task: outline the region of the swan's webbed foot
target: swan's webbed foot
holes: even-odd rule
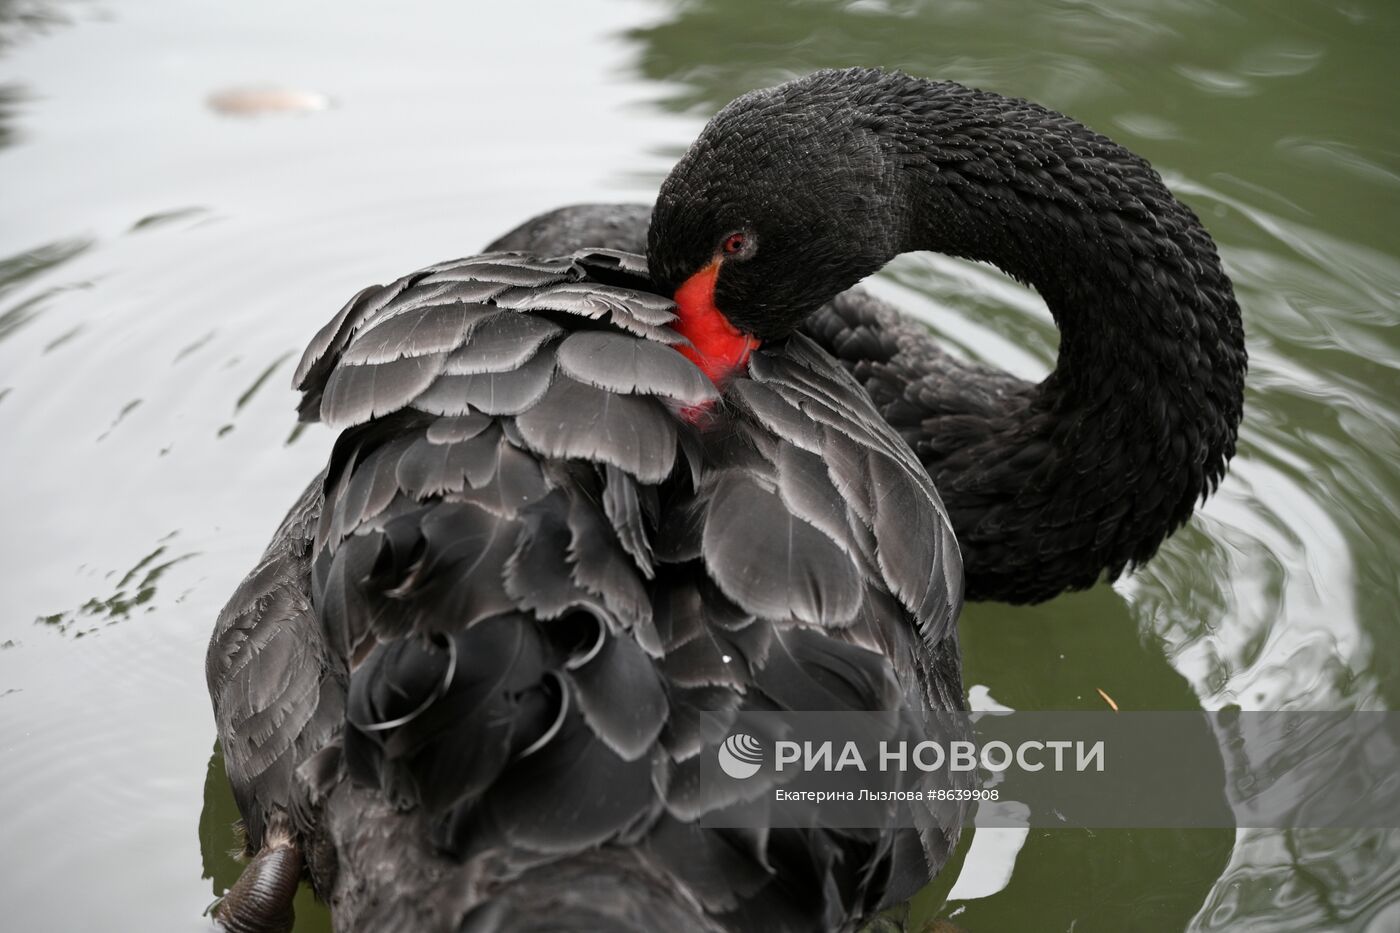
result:
[[[292,928],[295,917],[293,903],[301,877],[303,861],[301,852],[284,819],[269,823],[262,847],[244,869],[240,876],[214,909],[214,916],[219,926],[231,933],[288,933]]]

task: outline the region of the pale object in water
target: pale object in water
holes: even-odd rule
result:
[[[232,116],[255,116],[278,113],[304,113],[325,110],[331,106],[331,98],[321,93],[294,89],[265,86],[261,87],[234,87],[212,92],[207,99],[207,105],[217,113]]]

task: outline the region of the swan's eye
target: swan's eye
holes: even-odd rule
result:
[[[731,256],[745,255],[751,251],[750,239],[746,234],[736,232],[725,237],[721,244],[721,249],[724,254]]]

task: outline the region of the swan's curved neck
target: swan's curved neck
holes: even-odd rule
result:
[[[955,518],[970,566],[981,562],[1007,571],[995,587],[1017,599],[1039,599],[1065,588],[1079,588],[1149,557],[1219,480],[1233,451],[1241,412],[1245,358],[1239,310],[1213,243],[1193,213],[1173,197],[1145,161],[1061,115],[1027,103],[951,85],[935,85],[936,93],[911,102],[884,102],[870,118],[898,170],[903,249],[932,250],[993,264],[1039,290],[1062,332],[1059,359],[1053,375],[1001,409],[963,417],[956,447],[940,448],[936,434],[949,428],[932,418],[925,459]]]

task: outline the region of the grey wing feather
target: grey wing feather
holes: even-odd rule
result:
[[[316,334],[304,352],[293,377],[294,388],[304,389],[331,368],[338,359],[340,350],[347,344],[360,324],[395,298],[414,281],[415,275],[405,276],[386,286],[371,286],[361,290]]]
[[[627,627],[654,632],[650,599],[636,565],[616,541],[610,524],[592,502],[585,502],[581,496],[573,496],[566,520],[570,530],[569,558],[573,565],[573,579],[584,589],[600,598],[607,610]],[[653,636],[646,638],[649,653],[659,653],[658,639]]]
[[[367,326],[342,355],[339,365],[379,364],[392,362],[403,357],[418,356],[451,351],[460,346],[469,333],[492,313],[488,305],[462,302],[430,304],[397,314],[378,323]]]
[[[479,412],[469,412],[464,414],[437,418],[427,429],[427,438],[435,443],[452,443],[464,441],[479,434],[493,424],[492,419]]]
[[[619,395],[559,376],[540,401],[517,417],[516,425],[527,444],[539,455],[548,458],[578,458],[612,465],[647,483],[657,483],[668,477],[675,459],[677,429],[673,419],[660,403],[650,397]]]
[[[568,550],[572,536],[562,514],[568,506],[539,510],[525,517],[516,548],[504,568],[504,587],[522,608],[544,619],[558,618],[571,609],[591,603],[590,595],[575,583],[571,574],[558,572],[560,567],[568,567]]]
[[[563,333],[562,328],[540,317],[503,311],[498,311],[475,327],[469,344],[462,346],[458,340],[458,347],[448,359],[444,372],[453,375],[465,375],[490,372],[502,372],[517,368],[528,360],[549,340]]]
[[[620,544],[633,559],[639,569],[648,580],[654,577],[654,555],[646,529],[641,498],[637,483],[630,475],[614,466],[605,464],[605,480],[603,502],[605,513],[612,524]]]
[[[350,478],[343,491],[336,495],[328,515],[331,519],[328,536],[330,542],[339,542],[357,529],[369,525],[385,513],[399,491],[395,469],[385,468],[388,464],[397,463],[402,453],[412,442],[412,438],[402,438],[394,441],[372,452]]]
[[[765,490],[749,476],[736,471],[724,475],[711,492],[702,545],[705,562],[723,593],[747,611],[772,619],[792,618],[815,625],[836,626],[851,622],[861,602],[861,581],[846,552],[820,530],[792,514],[775,493]]]
[[[782,356],[761,352],[755,355],[751,369],[757,379],[802,413],[824,426],[825,459],[831,481],[874,535],[878,563],[891,588],[919,621],[920,629],[932,643],[942,640],[951,630],[962,603],[962,562],[946,511],[925,471],[904,442],[880,419],[868,397],[828,355],[800,335],[792,339]],[[784,410],[769,399],[762,399],[764,421],[780,421]]]
[[[442,371],[448,354],[439,352],[422,356],[404,357],[387,363],[337,366],[328,376],[320,406],[320,420],[333,428],[342,428],[364,423],[377,416],[398,410],[417,398],[435,382]]]
[[[245,822],[251,847],[260,846],[269,816],[292,805],[293,773],[303,760],[339,730],[344,711],[342,688],[331,675],[327,651],[310,598],[310,552],[321,501],[324,476],[317,476],[289,512],[259,564],[241,584],[219,616],[207,653],[206,674],[229,779]]]
[[[760,382],[751,380],[738,380],[731,389],[731,398],[765,427],[787,442],[809,452],[820,455],[824,447],[823,430],[795,404],[789,401],[773,389]]]
[[[674,320],[670,302],[655,296],[640,298],[633,290],[593,283],[565,282],[546,289],[516,289],[497,297],[497,303],[502,307],[518,311],[560,311],[596,320],[607,316],[612,324],[654,342],[674,344],[683,342],[683,337],[665,326]]]
[[[717,400],[719,396],[713,384],[696,366],[670,347],[620,334],[597,331],[584,331],[571,334],[558,348],[557,357],[560,370],[580,382],[617,393],[662,395],[690,405],[700,405]]]
[[[431,275],[430,283],[465,281],[500,283],[533,290],[563,282],[577,277],[575,265],[568,258],[539,260],[517,254],[499,253],[470,257],[439,269]]]
[[[794,445],[784,445],[775,454],[775,465],[777,469],[777,490],[785,506],[797,517],[820,530],[838,544],[853,560],[860,557],[846,503],[831,481],[826,464],[820,457]]]
[[[461,415],[473,410],[488,415],[503,415],[516,414],[528,410],[544,397],[554,378],[555,362],[553,353],[543,352],[534,355],[516,369],[504,372],[467,375],[441,375],[412,400],[413,407],[424,412],[446,415]]]
[[[628,761],[635,761],[651,750],[666,722],[668,707],[664,688],[652,661],[635,642],[624,638],[604,638],[599,650],[585,661],[570,669],[568,674],[576,689],[580,710],[594,732],[620,757]]]

